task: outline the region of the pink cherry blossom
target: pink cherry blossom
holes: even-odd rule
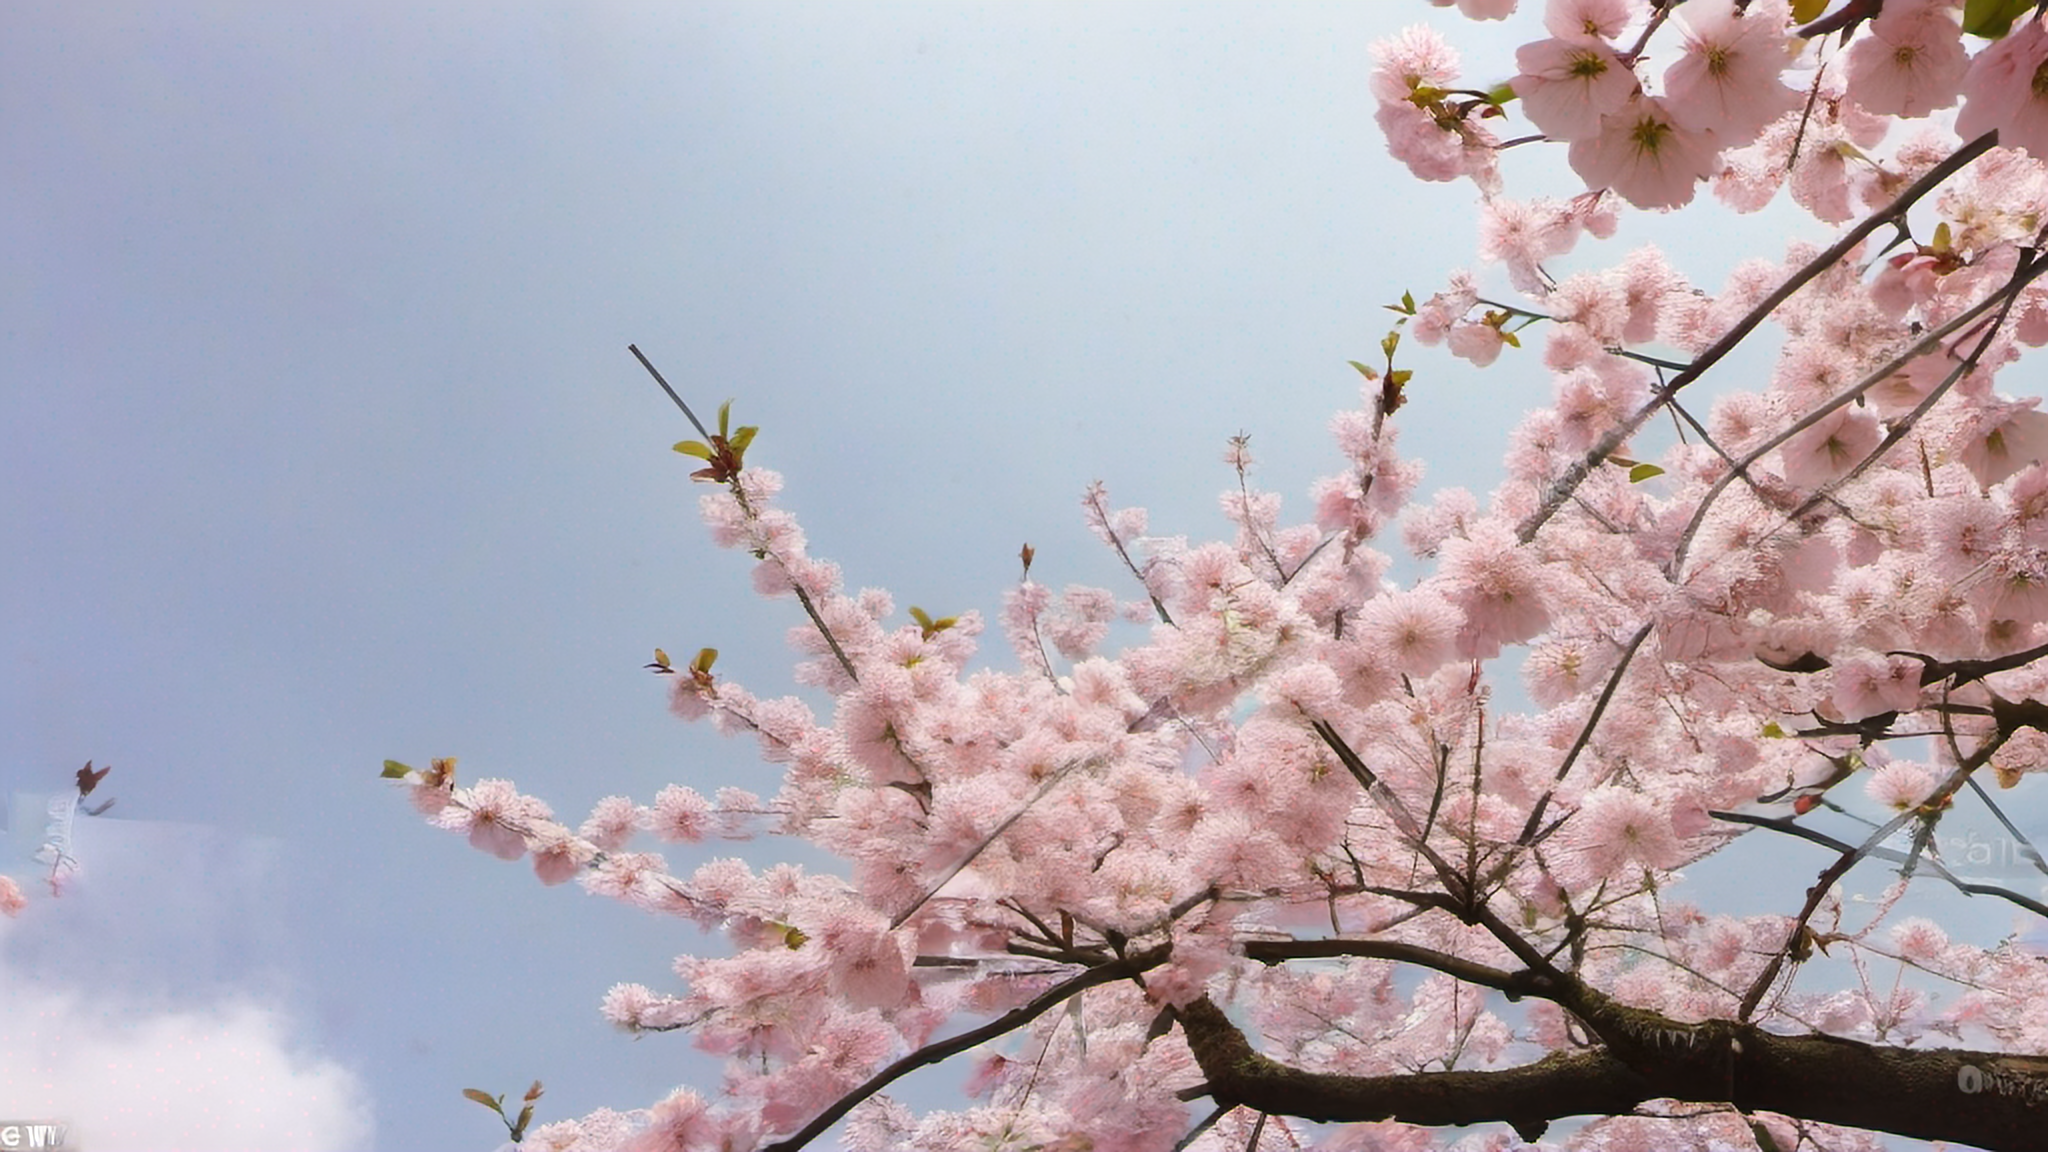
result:
[[[1619,37],[1631,22],[1643,16],[1642,0],[1547,0],[1543,24],[1553,37],[1577,42],[1612,41]]]
[[[1678,11],[1685,28],[1685,52],[1664,73],[1665,97],[1674,123],[1684,128],[1710,133],[1725,147],[1748,143],[1768,123],[1797,105],[1799,96],[1780,79],[1788,60],[1787,14],[1783,0],[1756,0],[1739,6],[1735,0],[1693,0]]]
[[[1785,479],[1800,487],[1817,487],[1841,477],[1865,458],[1884,437],[1872,414],[1844,406],[1823,417],[1811,427],[1793,436],[1781,449]]]
[[[1372,51],[1377,63],[1371,73],[1371,92],[1381,103],[1401,103],[1409,101],[1418,88],[1448,88],[1457,82],[1460,66],[1458,54],[1440,34],[1425,25],[1411,25],[1393,37],[1375,44]]]
[[[2030,17],[2016,24],[2009,33],[1975,56],[1962,83],[1963,106],[1956,119],[1956,131],[1967,139],[1997,129],[2001,146],[2024,149],[2036,158],[2048,158],[2048,58],[2048,29],[2039,17]]]
[[[1680,859],[1680,846],[1668,815],[1662,812],[1650,798],[1635,790],[1611,786],[1598,789],[1587,797],[1572,818],[1572,842],[1589,877],[1607,876],[1628,865],[1661,868],[1671,867]]]
[[[1621,109],[1602,118],[1601,132],[1573,140],[1568,147],[1571,166],[1590,186],[1610,188],[1634,205],[1647,208],[1673,208],[1691,202],[1696,184],[1714,171],[1715,146],[1706,133],[1678,126],[1661,98],[1639,96]]]
[[[1464,628],[1459,639],[1462,653],[1485,658],[1497,653],[1502,644],[1530,639],[1549,623],[1548,598],[1542,566],[1531,552],[1519,546],[1505,527],[1494,522],[1477,526],[1468,538],[1449,540],[1442,549],[1441,572],[1451,597],[1464,612]]]
[[[1491,365],[1498,357],[1505,343],[1500,325],[1481,322],[1462,322],[1452,326],[1446,344],[1452,354],[1481,368]]]
[[[472,845],[506,860],[517,860],[526,853],[526,834],[532,825],[549,818],[551,812],[543,802],[520,794],[509,780],[485,779],[466,789],[456,789],[450,804],[433,817],[441,826],[466,833]]]
[[[709,1152],[714,1129],[707,1102],[693,1090],[679,1089],[654,1106],[646,1125],[625,1144],[623,1152]]]
[[[1937,783],[1935,776],[1923,766],[1896,760],[1877,769],[1866,784],[1866,792],[1873,801],[1893,811],[1906,811],[1918,807],[1933,793]]]
[[[1923,917],[1913,917],[1900,922],[1892,928],[1892,938],[1900,953],[1909,959],[1923,963],[1939,958],[1949,947],[1949,935],[1933,922]]]
[[[1477,294],[1471,274],[1467,271],[1461,270],[1451,274],[1446,289],[1433,294],[1419,306],[1410,323],[1409,333],[1419,342],[1430,347],[1441,343],[1455,323],[1463,319],[1476,302]]]
[[[1907,656],[1867,653],[1842,660],[1835,666],[1833,704],[1844,718],[1855,720],[1889,711],[1911,711],[1920,701],[1920,663]]]
[[[1849,93],[1867,112],[1918,118],[1955,103],[1970,61],[1961,41],[1961,29],[1947,4],[1924,0],[1891,0],[1850,47],[1847,72]]]
[[[1431,0],[1437,7],[1448,7],[1454,3],[1466,18],[1480,20],[1501,20],[1512,14],[1517,6],[1517,0]]]
[[[1552,139],[1567,141],[1598,135],[1603,116],[1620,111],[1639,89],[1635,75],[1605,43],[1554,39],[1525,45],[1517,51],[1518,75],[1510,82],[1530,122]]]
[[[1385,654],[1400,671],[1413,675],[1428,675],[1454,656],[1463,621],[1461,613],[1441,596],[1419,590],[1391,593],[1372,599],[1361,609],[1358,627],[1362,630],[1370,650]]]
[[[613,851],[622,846],[641,826],[645,817],[643,810],[626,796],[609,796],[600,801],[580,829],[581,835],[602,851]]]
[[[1502,181],[1489,124],[1516,111],[1494,91],[1461,90],[1447,39],[1415,28],[1380,48],[1369,82],[1390,148],[1424,179],[1479,182],[1478,251],[1531,305],[1482,304],[1478,277],[1459,271],[1373,332],[1308,519],[1262,488],[1242,436],[1217,467],[1226,529],[1209,541],[1088,486],[1081,505],[1116,588],[1050,584],[1088,571],[1052,547],[1002,598],[1007,654],[977,658],[978,613],[906,621],[888,592],[852,588],[778,500],[782,477],[753,467],[717,480],[701,511],[715,544],[750,553],[757,589],[791,609],[792,678],[829,708],[757,692],[706,666],[672,672],[671,710],[756,746],[781,790],[676,784],[603,799],[573,832],[506,780],[405,782],[433,823],[560,881],[723,937],[601,997],[599,1016],[635,1034],[683,1030],[726,1071],[642,1110],[543,1125],[527,1141],[541,1148],[754,1149],[841,1114],[850,1149],[1160,1152],[1179,1145],[1475,1152],[1750,1148],[1758,1139],[1872,1150],[1878,1138],[1803,1113],[1968,1139],[1987,1115],[2029,1132],[2025,1100],[1989,1090],[1954,1108],[1955,1050],[1990,1068],[2048,1051],[2048,971],[2024,942],[1916,915],[1945,899],[2032,904],[1993,875],[1957,891],[1956,821],[2025,801],[2048,762],[2048,431],[2021,360],[2048,328],[2048,289],[2023,286],[2048,208],[2048,168],[2009,146],[1983,151],[1931,193],[1911,186],[1960,152],[1937,124],[1895,141],[1898,120],[1937,108],[1958,78],[1954,3],[1892,0],[1839,49],[1796,38],[1784,0],[1553,0],[1519,57],[1520,105],[1564,147],[1530,137]],[[1724,200],[1754,210],[1789,183],[1787,215],[1826,225],[1763,253],[1711,252],[1732,270],[1717,290],[1695,289],[1656,249],[1573,250],[1644,222],[1616,205],[1682,208],[1707,177]],[[1524,404],[1486,494],[1420,489],[1421,463],[1399,452],[1401,422],[1462,419],[1466,380],[1513,339],[1537,347],[1500,363],[1520,380],[1475,402]],[[2029,17],[1971,66],[1963,115],[2027,135],[2046,33]],[[635,839],[696,841],[771,829],[830,859],[809,867],[712,859],[680,877]],[[939,1062],[978,1027],[965,1105],[871,1096],[883,1068]],[[1703,1039],[1740,1035],[1709,1054],[1738,1093],[1772,1077],[1774,1113],[1647,1099],[1696,1073]],[[1731,913],[1677,869],[1792,838]],[[1929,831],[1909,887],[1891,845],[1854,859],[1874,809]],[[1498,1127],[1583,1107],[1588,1082],[1614,1098],[1569,1136],[1525,1142]],[[1312,1129],[1305,1123],[1369,1090],[1374,1114],[1495,1126],[1464,1133],[1390,1121]],[[1842,1076],[1880,1064],[1900,1071],[1880,1107],[1838,1092]],[[1696,251],[1737,235],[1710,209],[1669,222]],[[1863,217],[1867,242],[1828,252],[1829,236],[1911,190],[1910,212]],[[1521,158],[1542,178],[1579,176],[1565,196],[1528,196]],[[1466,1077],[1455,1095],[1409,1090],[1444,1070]],[[1663,65],[1663,96],[1636,85],[1637,63]],[[1397,520],[1413,556],[1394,561],[1382,534]],[[1459,7],[1490,19],[1513,5],[1477,0]],[[0,910],[18,911],[19,887],[0,880]]]

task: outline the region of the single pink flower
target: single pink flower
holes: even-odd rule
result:
[[[1370,75],[1370,88],[1375,98],[1383,104],[1408,102],[1419,88],[1446,88],[1454,84],[1459,74],[1459,54],[1441,35],[1425,25],[1412,25],[1390,38],[1376,42],[1371,48],[1377,64]]]
[[[1934,777],[1926,768],[1909,762],[1897,761],[1883,766],[1875,771],[1865,786],[1866,794],[1875,802],[1894,811],[1905,811],[1920,806],[1932,793],[1936,784]]]
[[[712,811],[709,801],[694,789],[671,783],[659,793],[647,819],[649,828],[658,839],[674,842],[694,843],[703,839],[709,827]]]
[[[0,875],[0,914],[15,918],[27,905],[26,898],[16,881],[8,876]]]
[[[580,834],[602,851],[611,852],[620,848],[642,827],[646,819],[645,811],[628,798],[614,795],[603,798],[593,809],[591,816],[581,825]]]
[[[1998,130],[2001,146],[2023,148],[2038,158],[2048,158],[2048,31],[2038,18],[2029,20],[1977,55],[1961,85],[1964,103],[1955,123],[1957,133],[1970,140],[1989,130]]]
[[[1640,96],[1618,112],[1604,116],[1600,134],[1571,141],[1568,153],[1569,164],[1591,187],[1609,187],[1634,205],[1647,208],[1676,208],[1692,201],[1696,183],[1717,170],[1716,148],[1710,134],[1677,126],[1663,99]]]
[[[1459,322],[1451,328],[1447,341],[1449,352],[1479,367],[1487,367],[1497,358],[1504,342],[1499,326],[1478,322]]]
[[[1594,136],[1601,130],[1601,117],[1619,111],[1640,88],[1636,76],[1604,42],[1551,39],[1527,44],[1517,50],[1516,60],[1520,73],[1510,83],[1531,123],[1553,140],[1568,141]]]
[[[1550,0],[1546,8],[1544,25],[1554,38],[1583,43],[1617,39],[1642,8],[1640,0]]]
[[[1780,449],[1786,481],[1803,488],[1817,487],[1843,475],[1877,447],[1883,436],[1874,416],[1861,410],[1845,406],[1834,411],[1790,439]]]
[[[1847,69],[1849,95],[1869,113],[1915,118],[1954,104],[1969,66],[1969,57],[1961,42],[1961,29],[1945,4],[1892,2],[1870,23],[1850,48]]]
[[[1798,104],[1798,94],[1784,84],[1780,75],[1791,62],[1782,4],[1756,3],[1739,9],[1733,0],[1692,0],[1679,10],[1685,29],[1686,52],[1665,72],[1665,94],[1673,121],[1682,127],[1711,133],[1722,145],[1740,145],[1753,139],[1768,124]]]
[[[1912,917],[1893,926],[1891,933],[1895,945],[1903,956],[1910,960],[1924,962],[1937,958],[1950,947],[1948,933],[1932,921],[1921,917]]]
[[[697,1152],[710,1148],[715,1126],[706,1101],[691,1089],[678,1089],[651,1109],[648,1124],[624,1146],[630,1152]]]
[[[1518,0],[1431,0],[1436,7],[1448,7],[1454,4],[1466,18],[1477,20],[1501,20],[1514,13]]]
[[[1593,876],[1608,877],[1632,863],[1652,868],[1669,868],[1678,864],[1683,854],[1669,815],[1649,796],[1632,788],[1610,785],[1592,791],[1573,816],[1570,844],[1577,849],[1586,870]]]

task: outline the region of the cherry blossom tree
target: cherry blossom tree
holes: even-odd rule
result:
[[[1401,314],[1361,374],[1361,404],[1331,420],[1340,467],[1315,487],[1313,519],[1287,523],[1239,437],[1228,451],[1230,539],[1197,544],[1151,532],[1145,513],[1090,487],[1082,512],[1131,578],[1123,591],[1039,584],[1028,545],[995,620],[1014,669],[977,667],[981,614],[939,618],[847,583],[777,500],[784,478],[754,463],[756,429],[689,417],[712,538],[753,558],[756,590],[795,601],[798,696],[767,697],[718,675],[712,649],[680,664],[656,650],[676,714],[753,741],[785,774],[775,797],[669,786],[650,798],[609,797],[575,827],[507,781],[386,763],[431,822],[561,882],[726,934],[729,955],[679,957],[675,987],[614,986],[600,1011],[629,1033],[679,1032],[729,1061],[724,1079],[633,1110],[527,1127],[536,1084],[514,1136],[540,1149],[800,1149],[839,1124],[850,1149],[1777,1150],[1876,1149],[1884,1133],[2012,1151],[2048,1147],[2048,962],[2016,940],[1967,942],[1907,907],[1939,899],[2000,905],[2023,926],[2048,916],[2027,882],[1984,884],[1944,855],[1939,829],[1967,804],[1996,817],[2039,798],[2048,742],[2048,415],[1998,389],[2026,349],[2047,342],[2048,32],[2034,3],[1925,0],[1548,0],[1532,40],[1472,87],[1443,33],[1417,26],[1379,46],[1369,88],[1392,153],[1424,181],[1471,180],[1483,196],[1478,248],[1485,262]],[[1420,466],[1396,453],[1403,339],[1552,376],[1552,396],[1513,431],[1496,491],[1416,497]],[[1601,270],[1563,270],[1577,243],[1709,195],[1743,212],[1781,192],[1839,235],[1745,262],[1717,289],[1696,287],[1649,247]],[[1771,915],[1729,916],[1680,874],[1692,864],[1801,841],[1824,863],[1785,880]],[[843,874],[722,859],[678,876],[645,843],[764,832],[810,841],[846,862]],[[1586,189],[1563,201],[1509,197],[1501,151],[1552,144]],[[888,1093],[911,1070],[959,1058],[966,1106],[917,1115]],[[1746,343],[1776,357],[1762,388],[1694,389]],[[1149,622],[1149,636],[1106,654],[1119,618]],[[1457,0],[1467,17],[1509,17],[1515,0]],[[1421,558],[1419,577],[1390,579],[1396,546]]]

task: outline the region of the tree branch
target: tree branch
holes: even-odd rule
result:
[[[897,1060],[842,1097],[795,1134],[767,1146],[762,1152],[795,1152],[831,1128],[853,1108],[907,1073],[941,1061],[1020,1027],[1054,1007],[1092,987],[1135,976],[1165,962],[1171,950],[1168,945],[1089,968],[1056,985],[1026,1003],[981,1026],[947,1040],[935,1042]]]
[[[1199,1093],[1230,1104],[1323,1122],[1396,1121],[1426,1126],[1508,1123],[1526,1140],[1535,1140],[1551,1121],[1579,1115],[1621,1115],[1656,1099],[1728,1103],[1745,1112],[1758,1111],[1923,1139],[1966,1143],[1995,1152],[2039,1152],[2043,1110],[2048,1107],[2048,1058],[1950,1049],[1901,1049],[1822,1035],[1780,1036],[1723,1020],[1690,1026],[1648,1011],[1608,1003],[1594,1011],[1625,1046],[1551,1055],[1533,1064],[1501,1070],[1362,1076],[1310,1072],[1284,1065],[1257,1052],[1217,1004],[1204,998],[1178,1010],[1178,1020],[1207,1081]]]
[[[1903,217],[1910,207],[1974,159],[1996,145],[1996,132],[1987,133],[1965,144],[1909,186],[1892,203],[1863,220],[1829,248],[1812,259],[1756,305],[1632,415],[1606,435],[1552,483],[1540,506],[1518,526],[1518,538],[1526,544],[1596,467],[1613,453],[1678,391],[1695,380],[1736,347],[1795,292],[1846,255],[1871,234]]]

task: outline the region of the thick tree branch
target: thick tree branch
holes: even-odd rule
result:
[[[1691,1025],[1605,1001],[1593,1010],[1624,1046],[1552,1055],[1530,1065],[1500,1070],[1363,1076],[1316,1073],[1284,1065],[1257,1052],[1217,1004],[1205,998],[1178,1010],[1178,1019],[1207,1082],[1199,1092],[1223,1103],[1326,1122],[1397,1121],[1427,1126],[1506,1123],[1531,1140],[1552,1121],[1573,1116],[1623,1114],[1657,1099],[1730,1103],[1736,1108],[1923,1139],[1966,1143],[1997,1152],[2039,1152],[2048,1104],[2048,1058],[1948,1049],[1902,1049],[1825,1036],[1780,1036],[1723,1020]]]
[[[1541,996],[1555,987],[1548,978],[1529,971],[1510,972],[1417,945],[1391,940],[1322,939],[1298,940],[1252,940],[1243,947],[1247,958],[1269,965],[1295,959],[1353,957],[1390,960],[1425,967],[1453,976],[1466,983],[1496,989],[1516,1000],[1525,995]]]

